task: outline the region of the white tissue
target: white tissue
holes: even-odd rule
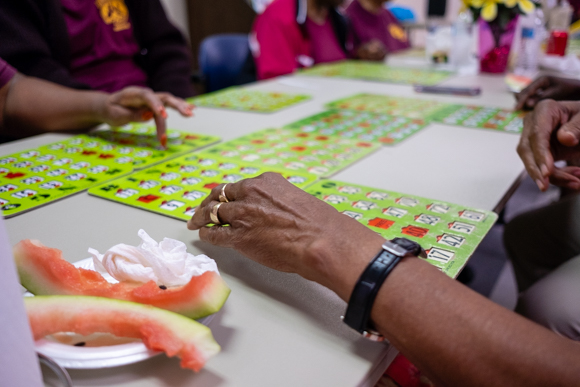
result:
[[[186,251],[186,245],[179,241],[165,237],[159,244],[145,232],[142,228],[138,233],[143,242],[137,247],[124,244],[119,244],[112,247],[103,254],[89,247],[89,252],[93,257],[95,269],[100,272],[109,274],[118,281],[127,281],[144,283],[152,280],[158,285],[164,285],[169,287],[186,285],[193,276],[198,276],[210,270],[219,274],[215,261],[205,255],[194,256]]]

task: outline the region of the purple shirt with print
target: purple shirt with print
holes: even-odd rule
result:
[[[4,61],[0,58],[0,88],[1,88],[7,84],[14,76],[17,72],[17,71],[6,62]]]
[[[139,53],[140,48],[133,34],[133,30],[127,8],[123,1],[87,0],[61,0],[62,9],[65,19],[70,40],[71,53],[70,70],[71,75],[77,80],[87,84],[94,89],[109,92],[115,92],[127,86],[147,86],[147,74],[134,62],[133,57]]]
[[[376,38],[383,43],[388,52],[395,52],[410,47],[406,33],[391,12],[383,8],[376,14],[371,13],[362,7],[358,0],[354,0],[347,9],[346,13],[350,20],[355,39],[355,45],[358,46],[366,43]]]
[[[326,19],[323,25],[317,24],[309,18],[306,19],[305,26],[308,36],[311,42],[312,58],[314,59],[314,63],[319,63],[332,62],[347,59],[347,57],[340,45],[329,18]]]

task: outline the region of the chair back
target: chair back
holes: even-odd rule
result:
[[[219,34],[207,37],[202,41],[199,52],[199,64],[201,72],[206,84],[206,88],[208,92],[214,91],[235,85],[240,84],[239,80],[243,73],[248,61],[252,59],[249,47],[248,34]]]

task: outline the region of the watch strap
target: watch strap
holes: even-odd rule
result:
[[[368,338],[377,341],[381,341],[385,338],[373,329],[369,323],[371,310],[376,297],[381,286],[388,275],[402,258],[383,248],[368,265],[356,284],[350,297],[343,321],[350,327],[354,329]]]

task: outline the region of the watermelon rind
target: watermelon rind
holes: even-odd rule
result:
[[[23,298],[34,337],[37,340],[48,335],[60,332],[72,332],[84,335],[95,333],[111,333],[117,336],[140,338],[149,349],[164,351],[169,357],[176,356],[182,359],[181,366],[199,371],[208,359],[220,352],[220,347],[215,341],[209,328],[197,322],[179,314],[147,305],[101,297],[83,296],[38,296]]]

